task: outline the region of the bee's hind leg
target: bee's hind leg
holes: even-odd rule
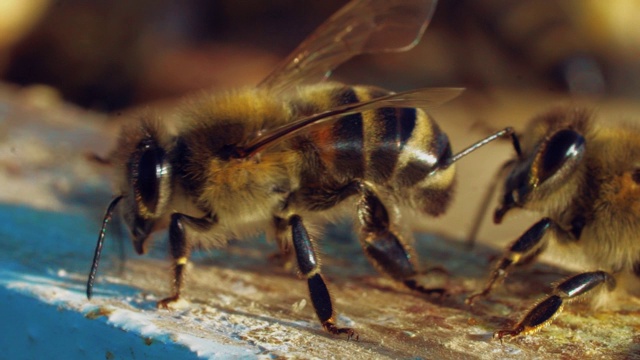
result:
[[[614,289],[616,285],[616,281],[612,275],[603,271],[596,271],[592,272],[587,272],[575,275],[565,280],[556,286],[551,295],[540,302],[528,312],[520,322],[510,329],[499,330],[494,333],[494,338],[501,339],[506,336],[513,337],[522,334],[532,333],[538,331],[543,327],[551,323],[556,316],[561,312],[565,302],[569,302],[603,285],[610,291]]]
[[[314,244],[305,227],[300,216],[296,215],[292,215],[289,219],[289,224],[292,230],[292,242],[298,265],[301,274],[307,278],[308,285],[311,301],[318,317],[324,329],[333,334],[346,334],[349,340],[353,338],[358,339],[357,333],[352,328],[340,328],[335,325],[335,315],[330,294],[320,271],[320,265],[316,253]]]
[[[422,273],[416,271],[415,254],[411,247],[402,241],[402,237],[390,228],[390,221],[387,209],[379,198],[370,187],[361,182],[360,187],[361,197],[359,201],[357,211],[360,224],[359,238],[363,249],[368,258],[378,270],[403,284],[413,290],[428,294],[437,294],[441,295],[446,291],[442,288],[427,288],[419,284],[416,278]]]
[[[190,252],[190,246],[187,240],[186,231],[188,227],[190,231],[203,232],[208,231],[216,224],[217,220],[215,216],[209,215],[202,218],[196,218],[185,214],[175,213],[171,217],[171,221],[169,227],[169,236],[170,252],[173,262],[173,269],[172,294],[171,296],[161,300],[157,304],[157,308],[168,308],[170,304],[174,303],[179,300],[183,284],[184,275]]]

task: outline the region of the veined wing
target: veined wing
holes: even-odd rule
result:
[[[354,56],[366,53],[395,52],[407,51],[417,44],[432,18],[438,0],[354,0],[343,7],[318,28],[291,53],[259,86],[270,89],[275,93],[285,92],[303,83],[316,83],[327,78],[334,69]]]

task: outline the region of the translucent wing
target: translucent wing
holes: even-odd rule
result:
[[[330,110],[297,120],[262,134],[248,143],[242,148],[238,150],[240,157],[248,158],[277,144],[282,141],[301,134],[312,129],[317,126],[324,125],[348,115],[386,107],[401,108],[416,108],[429,109],[446,102],[458,96],[465,89],[461,88],[422,88],[389,95],[362,102],[348,104],[334,108]]]
[[[276,93],[284,92],[304,82],[313,83],[326,79],[336,67],[357,55],[366,53],[395,52],[407,51],[417,44],[429,23],[435,9],[437,0],[353,0],[333,15],[293,51],[259,86],[270,89]]]

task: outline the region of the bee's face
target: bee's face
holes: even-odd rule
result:
[[[523,207],[524,204],[547,198],[549,193],[568,181],[583,159],[585,151],[585,140],[582,135],[572,130],[565,129],[556,132],[539,143],[530,155],[515,163],[505,182],[504,193],[501,206],[497,209],[494,215],[494,221],[499,224],[506,212],[515,207]]]
[[[167,153],[157,142],[153,137],[145,137],[138,144],[126,164],[127,181],[123,185],[122,193],[125,201],[124,219],[131,232],[135,249],[140,254],[145,252],[144,244],[157,222],[164,214],[172,192],[171,180],[172,170]]]

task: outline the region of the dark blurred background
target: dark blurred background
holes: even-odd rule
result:
[[[172,1],[168,0],[3,0],[0,6],[0,75],[3,81],[21,85],[47,85],[64,99],[94,110],[111,112],[145,103],[174,98],[204,88],[221,89],[258,83],[278,62],[313,30],[347,1],[341,0],[306,1],[292,0],[261,1],[207,0]],[[609,2],[598,0],[441,0],[432,23],[419,46],[409,53],[360,57],[342,67],[335,76],[346,81],[385,86],[394,90],[430,86],[462,86],[479,91],[488,88],[530,89],[603,97],[622,97],[634,99],[638,96],[640,32],[635,24],[640,2],[632,0]]]

